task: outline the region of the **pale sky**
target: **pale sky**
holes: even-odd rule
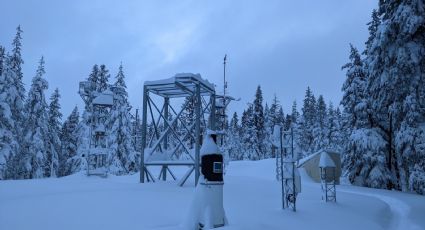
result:
[[[63,1],[54,0],[40,1],[3,0],[1,4],[0,25],[0,44],[9,49],[19,23],[23,30],[24,81],[28,90],[40,58],[43,54],[46,62],[46,78],[49,82],[48,98],[57,86],[62,96],[62,112],[66,118],[75,105],[83,108],[83,103],[78,94],[78,82],[87,78],[94,64],[107,64],[113,82],[120,62],[122,62],[126,76],[130,102],[134,108],[141,108],[143,81],[167,78],[182,72],[199,73],[222,90],[223,64],[224,53],[228,55],[227,74],[230,94],[242,100],[231,104],[230,110],[240,112],[253,100],[257,84],[262,86],[265,100],[270,103],[275,93],[280,100],[285,112],[289,112],[293,100],[297,100],[300,109],[306,88],[310,86],[316,95],[323,94],[326,100],[338,104],[342,96],[341,87],[345,77],[340,67],[348,61],[349,42],[362,50],[368,35],[366,23],[370,20],[371,10],[377,6],[377,1],[365,0],[328,0],[314,1],[308,0],[232,1],[226,0],[204,1],[169,0],[159,1],[108,1],[104,0],[90,1],[83,0]]]

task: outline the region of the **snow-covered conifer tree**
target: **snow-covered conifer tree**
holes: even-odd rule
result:
[[[226,139],[227,137],[226,146],[226,150],[228,153],[229,158],[232,160],[242,160],[243,158],[243,154],[242,145],[240,137],[240,131],[239,120],[238,116],[236,112],[235,111],[230,121],[229,129],[227,131]]]
[[[313,151],[317,151],[324,148],[328,147],[327,132],[328,134],[327,126],[328,128],[327,119],[328,119],[327,108],[326,104],[322,95],[321,94],[318,98],[316,105],[316,113],[313,125],[313,137],[314,135]]]
[[[39,178],[47,176],[51,166],[47,162],[47,150],[49,137],[48,134],[48,118],[47,111],[48,107],[45,98],[44,92],[48,87],[48,82],[42,77],[45,73],[43,56],[40,60],[38,68],[35,76],[32,80],[31,88],[30,88],[26,102],[25,107],[26,118],[24,124],[24,142],[21,151],[23,161],[21,166],[24,173],[23,178]]]
[[[240,133],[241,141],[243,145],[243,155],[242,159],[258,160],[258,154],[256,150],[257,145],[256,144],[258,140],[256,138],[256,131],[254,123],[254,118],[253,105],[249,104],[247,109],[243,112],[241,119],[241,126]]]
[[[372,20],[368,23],[367,22],[369,32],[369,36],[368,39],[365,44],[365,49],[363,53],[364,55],[368,55],[368,51],[369,51],[376,36],[376,33],[381,22],[378,11],[375,9],[374,9],[371,16]]]
[[[61,153],[61,142],[59,136],[60,136],[61,122],[62,115],[60,111],[61,107],[59,101],[60,97],[59,90],[56,88],[50,98],[50,102],[48,110],[48,134],[49,138],[47,147],[46,152],[47,150],[47,155],[46,164],[49,166],[50,170],[46,171],[46,176],[51,177],[57,177],[59,172],[59,156]]]
[[[14,87],[13,86],[14,82],[11,74],[5,74],[5,71],[10,71],[6,65],[5,60],[6,58],[4,53],[5,51],[3,47],[0,47],[0,141],[0,180],[7,179],[15,177],[17,170],[16,157],[19,150],[19,146],[18,141],[16,135],[15,125],[15,121],[12,114],[11,109],[13,102]]]
[[[98,74],[98,90],[99,92],[103,92],[104,90],[108,89],[108,83],[110,76],[109,72],[106,68],[106,66],[102,64],[100,67]]]
[[[19,153],[23,137],[22,130],[24,118],[23,107],[24,109],[25,89],[22,80],[23,76],[22,71],[22,67],[23,61],[21,55],[22,39],[21,35],[22,31],[19,25],[14,40],[13,38],[12,47],[12,53],[6,56],[2,55],[2,71],[0,83],[1,84],[0,89],[2,108],[5,117],[3,126],[5,131],[4,135],[8,137],[5,142],[5,146],[3,150],[3,159],[8,158],[6,165],[6,178],[15,178],[20,177],[18,168],[22,155]]]
[[[131,108],[128,102],[126,89],[125,78],[122,65],[120,65],[114,86],[114,92],[115,98],[114,103],[108,123],[109,132],[108,135],[108,145],[111,152],[110,157],[110,164],[109,168],[110,172],[119,175],[138,171],[138,158],[132,143],[132,123],[130,113]]]
[[[327,114],[326,131],[326,139],[327,143],[326,144],[327,148],[338,151],[338,152],[342,152],[342,145],[343,147],[341,129],[339,121],[339,115],[334,108],[333,103],[329,102],[328,110]]]
[[[313,127],[315,119],[316,113],[316,100],[314,94],[308,86],[306,92],[302,109],[302,115],[299,120],[300,140],[299,139],[300,146],[304,155],[311,154],[314,150],[314,144]]]
[[[182,122],[189,128],[192,127],[192,129],[194,129],[195,115],[195,102],[194,97],[190,96],[189,96],[185,98],[185,102],[183,103],[187,106],[184,109],[184,110],[181,115]],[[192,135],[188,135],[187,137],[182,140],[187,143],[190,149],[194,148],[195,141]]]
[[[396,179],[391,186],[405,191],[410,190],[422,193],[425,185],[423,165],[424,153],[422,145],[422,128],[425,121],[425,113],[423,109],[425,104],[425,80],[425,32],[424,28],[425,20],[425,6],[422,0],[411,0],[391,1],[379,1],[379,15],[382,20],[379,25],[366,59],[369,80],[368,89],[368,94],[375,103],[372,104],[372,120],[382,133],[387,147],[385,163],[390,172],[389,176]]]
[[[63,176],[70,175],[73,171],[73,169],[77,168],[80,163],[81,159],[77,155],[78,134],[79,116],[78,108],[75,106],[71,113],[65,121],[62,126],[60,135],[61,145],[61,153],[59,156],[59,176]]]
[[[380,188],[386,188],[390,182],[391,178],[387,167],[385,154],[386,150],[386,144],[381,131],[373,127],[369,122],[368,105],[368,99],[366,96],[366,74],[364,70],[364,66],[359,53],[355,47],[351,45],[350,52],[350,62],[341,68],[347,69],[346,75],[347,77],[342,88],[344,95],[341,103],[344,107],[344,112],[348,121],[347,128],[350,130],[348,142],[345,146],[343,161],[343,165],[350,181],[355,184],[365,186]]]
[[[22,45],[21,41],[22,39],[21,35],[23,31],[19,25],[16,30],[17,30],[16,35],[12,43],[12,54],[8,57],[9,61],[8,65],[11,73],[14,80],[14,87],[16,87],[17,94],[12,108],[12,112],[14,116],[15,121],[17,121],[20,126],[22,119],[23,115],[22,111],[25,97],[25,90],[24,85],[22,81],[23,77],[22,69],[22,65],[24,62],[22,59],[21,51]]]
[[[274,119],[275,118],[271,116],[271,112],[267,103],[266,102],[264,109],[264,151],[263,158],[270,158],[272,153],[272,133],[274,125],[273,126]]]
[[[92,67],[92,71],[89,76],[87,80],[91,83],[91,91],[93,92],[98,90],[99,86],[99,68],[97,64],[96,64]],[[92,97],[91,99],[93,99]]]
[[[260,86],[258,86],[256,91],[255,98],[253,104],[253,121],[255,129],[256,146],[255,152],[256,150],[257,155],[256,159],[260,159],[264,158],[265,151],[266,151],[264,142],[265,138],[265,124],[264,117],[263,102],[263,98],[262,91]]]

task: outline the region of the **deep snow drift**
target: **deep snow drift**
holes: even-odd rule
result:
[[[0,229],[12,230],[17,229],[64,229],[102,229],[106,230],[129,229],[183,229],[178,227],[186,218],[194,190],[192,178],[183,189],[173,181],[142,184],[138,184],[138,175],[117,177],[111,176],[106,179],[95,177],[88,178],[81,173],[67,178],[12,181],[0,181]],[[425,197],[412,194],[363,188],[344,185],[337,186],[337,203],[324,203],[321,199],[320,185],[311,181],[302,174],[302,193],[298,196],[297,212],[281,210],[280,185],[275,179],[275,159],[254,162],[245,161],[237,162],[230,162],[225,178],[224,197],[224,205],[230,225],[220,229],[236,230],[243,229],[286,229],[290,226],[299,229],[425,229]],[[186,167],[175,170],[177,175],[184,174]],[[160,171],[153,170],[156,174]]]

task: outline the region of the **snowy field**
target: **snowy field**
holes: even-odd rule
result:
[[[106,179],[95,177],[88,178],[81,173],[67,178],[12,181],[0,181],[0,230],[31,229],[55,230],[98,229],[108,230],[127,229],[182,229],[178,227],[186,217],[194,190],[193,179],[183,188],[177,186],[175,181],[138,184],[138,175],[117,177],[111,176]],[[289,229],[289,226],[299,229],[399,229],[408,230],[425,229],[425,197],[418,195],[348,186],[337,186],[337,203],[324,203],[321,199],[320,185],[311,181],[303,174],[302,192],[299,196],[298,209],[296,213],[286,210],[281,210],[280,185],[274,178],[275,163],[273,159],[254,162],[231,162],[225,175],[224,205],[230,225],[220,229],[236,230],[259,229]],[[181,168],[176,173],[181,176],[186,168]]]

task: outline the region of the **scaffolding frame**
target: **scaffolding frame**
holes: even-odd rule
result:
[[[288,130],[283,130],[283,127],[280,127],[279,131],[280,141],[280,153],[276,153],[276,175],[277,179],[281,182],[282,209],[290,209],[295,212],[296,210],[296,205],[297,189],[295,179],[296,175],[295,174],[296,167],[295,163],[296,163],[294,155],[294,134],[292,128]]]
[[[140,183],[151,182],[155,182],[155,178],[147,167],[152,166],[161,166],[160,173],[157,178],[159,180],[167,180],[167,172],[175,181],[177,178],[168,166],[188,166],[189,169],[180,181],[178,186],[183,186],[192,173],[195,172],[195,184],[197,184],[200,174],[200,160],[201,134],[207,128],[215,130],[215,108],[216,98],[214,85],[203,79],[199,74],[183,73],[168,79],[155,81],[145,81],[143,89],[143,108],[142,112],[141,151],[142,155],[140,163]],[[194,102],[194,120],[193,124],[186,124],[182,118],[182,114],[189,104],[188,101],[178,110],[172,106],[171,100],[177,98],[185,98],[190,96]],[[195,150],[193,155],[185,140],[187,138],[192,138],[195,142]],[[152,156],[156,154],[161,154],[167,158],[164,160],[151,160]],[[154,95],[159,96],[162,100],[162,106],[158,106],[160,102],[156,101],[151,97]],[[177,157],[178,152],[188,160],[176,160],[172,157]],[[148,133],[148,116],[152,125],[152,132]],[[176,130],[176,126],[179,121],[183,130]],[[169,146],[169,141],[173,141],[176,146]],[[168,147],[174,147],[170,152]],[[204,118],[209,114],[208,119]]]
[[[320,167],[321,177],[322,201],[323,200],[326,202],[336,202],[336,182],[335,184],[336,176],[336,168],[334,167]],[[330,170],[330,174],[329,176],[329,172]]]
[[[111,90],[115,91],[120,89],[111,85],[107,85],[107,89],[101,92],[96,90],[96,84],[90,81],[83,81],[79,83],[79,94],[83,100],[89,112],[89,148],[85,156],[87,164],[86,175],[90,176],[94,175],[103,177],[107,177],[108,169],[108,156],[107,133],[105,129],[105,123],[112,107],[114,102],[114,94]]]

